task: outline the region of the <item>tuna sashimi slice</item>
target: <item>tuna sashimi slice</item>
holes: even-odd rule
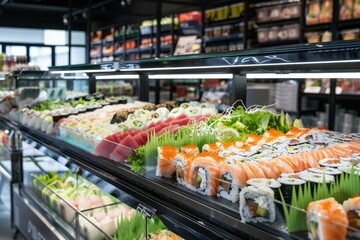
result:
[[[139,145],[135,140],[134,137],[133,137],[129,135],[130,136],[125,137],[120,143],[120,145],[123,145],[132,149],[136,149],[140,146]]]
[[[145,144],[146,144],[146,143],[148,139],[148,132],[147,131],[143,131],[139,133],[139,134],[142,138]]]
[[[138,144],[140,146],[144,145],[146,142],[147,141],[144,141],[141,135],[141,134],[143,132],[139,133],[132,137],[134,138],[134,139]]]
[[[156,134],[160,136],[161,135],[168,131],[170,128],[170,126],[167,126],[163,128]]]
[[[110,160],[111,159],[118,162],[123,162],[129,157],[131,153],[131,149],[123,146],[124,145],[118,145],[111,154],[110,156]]]
[[[107,157],[107,159],[115,148],[116,148],[117,144],[113,142],[115,142],[115,140],[112,135],[110,135],[100,142],[93,151],[93,155],[94,154],[98,156],[100,156]]]
[[[159,123],[161,124],[157,124],[155,127],[155,129],[156,133],[157,133],[163,129],[164,128],[168,126],[170,124],[166,123]]]
[[[177,123],[176,125],[172,125],[169,127],[169,131],[173,132],[171,133],[176,133],[179,129],[180,127]]]
[[[176,125],[177,124],[181,126],[183,126],[188,124],[190,120],[189,118],[180,118],[182,119],[177,119],[172,122],[172,125]]]

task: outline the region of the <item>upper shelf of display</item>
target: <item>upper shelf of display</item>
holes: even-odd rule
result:
[[[245,73],[254,72],[279,71],[283,72],[288,70],[292,72],[300,71],[324,71],[328,72],[335,71],[353,71],[359,69],[360,63],[360,41],[335,42],[316,44],[302,44],[285,47],[280,47],[257,49],[235,52],[216,54],[207,54],[167,57],[163,58],[147,59],[96,64],[86,64],[54,67],[50,67],[50,71],[55,72],[85,72],[89,73],[108,72],[126,73],[133,72],[177,72],[183,70],[190,72],[238,72]]]

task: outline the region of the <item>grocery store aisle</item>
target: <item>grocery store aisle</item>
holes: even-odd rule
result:
[[[0,223],[0,239],[3,240],[11,240],[13,239],[12,235],[13,231],[10,225],[10,211],[8,207],[0,200]],[[16,239],[21,240],[26,239],[19,233]]]

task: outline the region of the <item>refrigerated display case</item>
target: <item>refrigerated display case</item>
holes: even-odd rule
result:
[[[96,185],[121,201],[151,217],[155,214],[163,221],[167,228],[186,239],[236,239],[241,238],[252,239],[274,239],[280,237],[290,239],[306,239],[307,233],[303,231],[292,233],[288,233],[283,216],[283,205],[279,200],[273,201],[276,212],[275,223],[243,223],[239,211],[240,206],[237,202],[233,203],[221,197],[202,195],[178,183],[176,179],[160,177],[156,174],[156,159],[150,156],[142,166],[144,171],[134,171],[133,165],[125,159],[120,159],[122,153],[130,153],[133,149],[124,143],[120,144],[111,139],[88,139],[83,132],[72,129],[59,123],[47,123],[53,131],[47,132],[33,126],[20,123],[19,129],[24,140],[36,143],[35,148],[41,149],[53,160],[48,160],[64,171],[91,182],[91,175],[98,179]],[[230,103],[240,104],[235,100],[242,100],[246,106],[247,85],[250,79],[269,81],[269,79],[301,81],[306,78],[313,77],[331,78],[330,93],[325,97],[329,99],[329,128],[334,123],[336,96],[335,92],[337,77],[352,79],[357,77],[360,61],[360,50],[358,42],[347,42],[349,43],[300,46],[296,48],[277,48],[216,55],[192,56],[123,62],[106,69],[99,65],[90,65],[55,67],[49,70],[56,74],[82,72],[94,78],[101,76],[119,79],[116,74],[124,77],[135,76],[139,79],[138,99],[147,101],[149,97],[149,82],[161,79],[205,79],[210,77],[224,78],[231,82]],[[41,208],[48,209],[52,205],[47,194],[39,195],[39,191],[33,191],[34,181],[48,192],[56,192],[38,181],[38,177],[32,172],[23,167],[22,176],[17,194],[16,203],[37,211],[37,216],[44,216],[51,226],[58,216],[56,209],[49,217]],[[58,229],[60,234],[73,238],[82,234],[78,226],[66,228],[68,224],[64,223]],[[116,151],[115,160],[93,151],[100,142],[105,142],[102,149],[110,155],[110,151]],[[74,208],[75,214],[79,218],[86,218],[86,214]],[[24,228],[23,218],[17,222],[17,228]],[[38,160],[30,157],[31,164],[39,165]],[[302,96],[301,88],[297,88],[298,96]],[[293,213],[299,210],[289,207]],[[22,166],[27,163],[23,157]],[[112,190],[121,192],[115,195]],[[44,168],[45,173],[52,170]]]

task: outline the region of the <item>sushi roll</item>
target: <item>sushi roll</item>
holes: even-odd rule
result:
[[[358,196],[351,198],[343,202],[343,207],[347,214],[348,221],[349,223],[349,227],[350,227],[357,230],[358,231],[354,231],[350,229],[348,230],[348,234],[351,238],[352,237],[359,239],[360,237],[360,197]]]
[[[315,168],[308,168],[309,172],[321,174],[325,174],[329,175],[334,176],[335,179],[339,179],[340,175],[341,175],[341,171],[335,168],[325,167],[319,167]]]
[[[239,209],[241,218],[243,222],[275,222],[275,211],[274,196],[274,192],[270,188],[262,186],[258,187],[252,186],[248,186],[250,187],[245,187],[241,190],[240,194],[240,198]]]
[[[195,144],[191,144],[189,145],[188,145],[181,147],[181,152],[182,152],[195,155],[198,154],[199,154],[199,150],[197,145]]]
[[[192,175],[191,180],[191,184],[196,190],[198,192],[205,195],[211,196],[215,196],[217,193],[220,177],[220,166],[224,159],[213,153],[202,152],[201,154],[197,155],[192,163],[190,171]]]
[[[319,161],[320,166],[325,167],[329,167],[336,168],[342,165],[350,165],[344,161],[342,161],[338,158],[326,158]]]
[[[236,164],[238,162],[244,162],[248,161],[248,158],[237,155],[229,155],[231,156],[227,156],[225,159],[225,163],[226,162],[230,164]]]
[[[157,164],[156,172],[156,176],[162,177],[171,178],[175,172],[176,168],[176,157],[178,153],[178,148],[169,146],[164,146],[162,147],[158,147],[157,149],[158,153]]]
[[[239,193],[241,189],[241,188],[246,186],[246,181],[245,174],[240,166],[233,164],[224,163],[221,167],[220,173],[220,177],[221,177],[218,189],[218,196],[226,199],[233,202],[234,203],[238,201],[239,199]]]
[[[268,187],[274,191],[274,195],[276,199],[280,199],[280,195],[279,192],[281,185],[278,181],[274,179],[260,178],[255,178],[247,180],[247,185],[252,186],[258,187],[263,186]]]
[[[184,113],[185,113],[185,109],[183,108],[175,108],[171,110],[168,116],[169,117],[177,117]]]
[[[191,172],[191,165],[195,157],[193,154],[184,152],[183,151],[179,153],[178,153],[176,157],[176,178],[178,183],[187,187],[193,190],[195,190],[196,189],[192,189],[191,180],[192,175]]]
[[[199,107],[195,107],[192,106],[188,107],[186,110],[185,108],[185,113],[188,117],[193,118],[199,116],[201,116],[202,113],[200,108]]]
[[[287,204],[291,204],[292,194],[293,189],[295,188],[295,191],[298,192],[299,186],[302,186],[307,182],[301,179],[291,178],[285,177],[282,177],[277,179],[277,180],[281,185],[281,191],[283,195],[284,199]]]
[[[355,175],[360,175],[360,167],[349,165],[345,166],[347,165],[341,165],[343,166],[339,166],[338,169],[339,170],[342,172],[349,174],[353,171]]]
[[[317,184],[325,182],[325,183],[329,184],[334,183],[335,179],[334,176],[326,174],[320,173],[307,172],[304,172],[300,173],[300,179],[302,179],[309,182],[313,184]]]
[[[308,235],[310,239],[314,240],[341,239],[345,239],[347,230],[348,222],[347,214],[342,205],[337,202],[334,198],[328,198],[326,199],[320,200],[312,202],[308,205],[306,217],[307,219]]]

